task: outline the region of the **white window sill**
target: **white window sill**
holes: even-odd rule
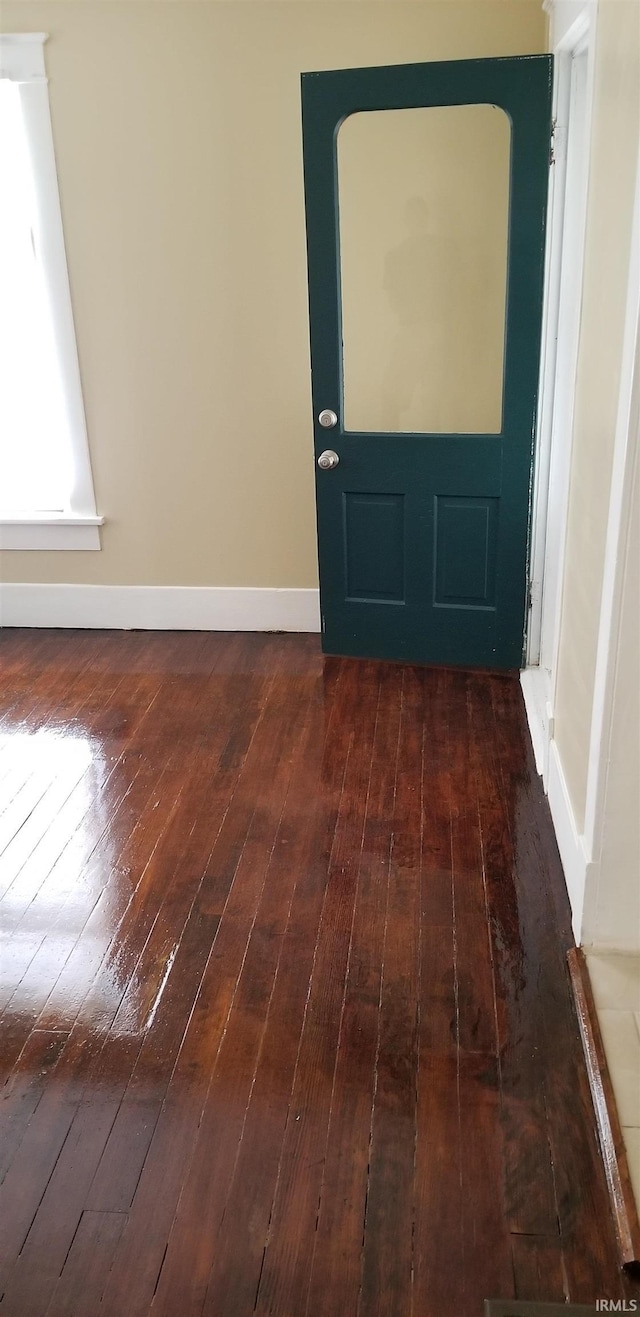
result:
[[[48,513],[28,515],[10,515],[0,513],[0,550],[101,550],[99,527],[105,522],[103,517]]]

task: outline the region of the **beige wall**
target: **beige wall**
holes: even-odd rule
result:
[[[540,0],[436,0],[380,3],[315,0],[212,3],[68,0],[24,4],[10,0],[2,6],[5,31],[46,30],[53,124],[84,394],[99,510],[106,516],[102,553],[5,553],[0,568],[4,580],[125,584],[313,586],[316,564],[298,74],[303,70],[382,63],[538,52],[547,48]],[[616,169],[610,140],[603,141],[609,169]]]
[[[622,555],[621,570],[623,576],[622,601],[615,670],[610,741],[607,746],[608,776],[604,805],[603,842],[597,894],[591,925],[588,930],[589,940],[597,945],[640,951],[640,593],[640,452],[636,452],[635,472],[631,497],[631,517],[626,554]]]
[[[555,711],[555,735],[578,831],[583,831],[585,810],[596,654],[612,460],[616,420],[630,251],[630,240],[640,127],[640,4],[635,0],[600,0],[597,25],[596,64],[584,283],[570,494],[570,505]],[[638,682],[637,660],[634,671],[629,667],[626,680]]]

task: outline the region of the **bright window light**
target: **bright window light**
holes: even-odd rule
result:
[[[64,512],[68,509],[73,479],[72,450],[66,405],[45,280],[37,248],[36,191],[18,84],[7,79],[0,79],[0,174],[3,198],[0,214],[0,509],[5,513],[34,512]]]
[[[63,230],[44,52],[47,33],[0,33],[0,344],[0,550],[100,550],[99,528],[104,521],[96,506]]]

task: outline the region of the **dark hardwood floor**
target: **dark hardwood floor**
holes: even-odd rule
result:
[[[485,1297],[587,1301],[640,1294],[620,1270],[565,964],[570,922],[546,807],[530,758],[517,678],[322,658],[317,637],[284,636],[6,631],[1,638],[0,813],[2,1128],[0,1166],[0,1314],[12,1317],[401,1317],[481,1317]]]

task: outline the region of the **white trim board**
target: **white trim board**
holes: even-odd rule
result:
[[[25,516],[3,516],[0,512],[0,550],[101,550],[99,528],[105,519],[97,516],[68,516],[52,514]]]
[[[593,867],[587,840],[578,830],[557,744],[553,738],[554,728],[549,699],[550,687],[550,674],[541,667],[532,666],[521,672],[520,677],[529,729],[538,771],[543,778],[572,912],[572,926],[576,944],[580,945],[582,938],[584,905],[587,880],[591,880]]]
[[[5,583],[0,586],[0,625],[14,627],[96,628],[115,629],[319,632],[320,628],[319,593],[317,589],[231,587],[117,586]]]
[[[549,747],[548,800],[572,912],[572,926],[576,944],[581,945],[583,929],[583,912],[586,887],[591,876],[592,864],[585,837],[578,832],[566,781],[556,742],[552,741]]]
[[[585,25],[585,17],[588,22],[597,10],[598,0],[543,0],[543,8],[550,16],[550,32],[552,49],[556,52],[561,49],[571,48],[575,43],[576,37],[583,33]]]
[[[530,734],[533,746],[537,772],[542,777],[545,792],[548,786],[549,748],[553,735],[553,723],[550,705],[550,675],[547,670],[537,666],[531,666],[521,671],[520,678]]]
[[[554,53],[554,138],[555,162],[550,172],[550,181],[538,419],[533,491],[530,558],[530,608],[527,631],[527,663],[544,665],[551,673],[553,688],[559,640],[564,556],[567,523],[575,390],[581,316],[591,132],[595,71],[596,7],[592,0],[565,0],[547,7],[552,16],[552,46]]]

